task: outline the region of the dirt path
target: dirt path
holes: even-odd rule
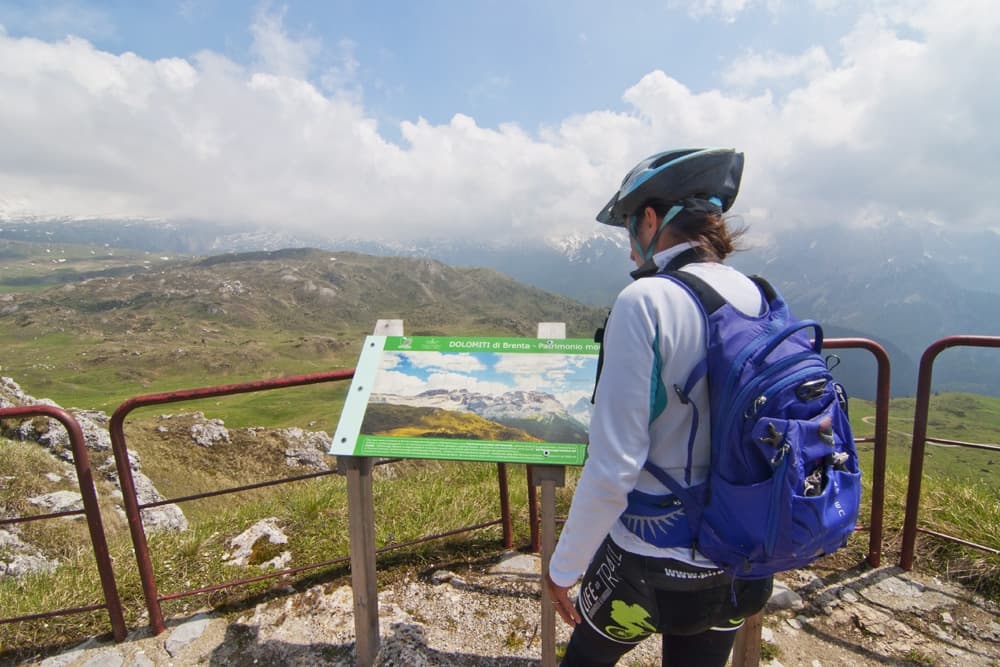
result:
[[[764,665],[790,667],[905,665],[983,667],[1000,665],[1000,612],[996,605],[970,595],[954,585],[892,567],[873,569],[863,567],[845,571],[796,570],[782,576],[764,619]],[[513,553],[499,563],[432,571],[379,588],[381,647],[378,665],[528,666],[540,664],[538,558]],[[91,643],[72,652],[21,663],[46,667],[130,667],[204,665],[353,665],[352,595],[349,586],[318,585],[304,592],[279,596],[235,617],[207,614],[173,620],[166,632],[155,638],[138,629],[121,645]],[[644,666],[659,664],[659,643],[653,637],[622,661],[621,665]],[[557,641],[566,642],[568,629],[559,624]]]

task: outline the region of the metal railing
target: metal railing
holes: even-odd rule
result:
[[[866,438],[856,439],[856,442],[873,442],[873,452],[871,510],[867,529],[869,533],[869,547],[867,562],[873,567],[880,567],[881,561],[885,495],[885,480],[887,460],[889,407],[891,388],[891,369],[889,357],[884,348],[873,340],[861,338],[824,339],[823,349],[863,349],[872,353],[877,364],[875,422],[872,440]]]
[[[164,594],[159,592],[149,552],[149,547],[141,517],[141,510],[158,506],[244,491],[336,474],[335,470],[316,472],[146,503],[139,503],[130,467],[124,429],[125,418],[137,408],[215,397],[341,381],[353,378],[354,368],[314,374],[153,394],[130,398],[121,404],[112,415],[109,425],[113,451],[121,484],[125,509],[152,632],[157,635],[165,630],[161,602],[229,588],[327,566],[349,562],[349,556],[284,569],[253,577],[233,580],[209,586]],[[512,542],[512,527],[510,516],[506,465],[497,464],[502,518],[382,547],[378,552],[389,551],[499,524],[503,526],[504,544],[509,548]],[[388,463],[393,460],[384,460],[375,464]]]
[[[989,348],[1000,348],[1000,337],[988,336],[953,336],[940,339],[929,346],[923,354],[920,361],[912,437],[907,497],[903,529],[900,567],[907,571],[913,568],[916,534],[920,532],[1000,556],[1000,550],[956,537],[918,527],[918,514],[926,443],[931,442],[1000,452],[1000,446],[927,437],[927,431],[933,367],[936,357],[946,349],[959,346]]]
[[[59,407],[46,405],[32,405],[0,409],[0,419],[42,416],[57,420],[66,428],[71,446],[76,474],[83,505],[83,510],[72,510],[20,517],[0,519],[0,526],[54,518],[82,515],[86,517],[90,538],[105,602],[98,604],[53,610],[32,614],[0,619],[0,624],[40,619],[107,609],[110,619],[113,635],[116,641],[123,641],[126,635],[126,627],[100,512],[88,453],[83,432],[78,422],[71,414]]]

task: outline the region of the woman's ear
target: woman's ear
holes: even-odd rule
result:
[[[652,206],[646,206],[643,210],[641,224],[650,226],[653,231],[658,230],[659,222],[656,212]]]

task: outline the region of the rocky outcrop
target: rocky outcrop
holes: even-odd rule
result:
[[[277,518],[271,517],[259,521],[242,533],[229,541],[230,551],[223,560],[225,564],[235,566],[257,565],[261,569],[282,569],[291,559],[291,552],[281,547],[288,544],[288,538],[280,526]]]
[[[116,487],[113,495],[119,503],[122,496],[108,429],[109,417],[101,411],[69,408],[70,412],[80,425],[93,468]],[[9,421],[0,428],[0,436],[16,440],[38,443],[57,459],[67,464],[72,463],[74,458],[68,433],[59,421],[42,416]],[[56,562],[45,558],[35,547],[22,541],[14,528],[7,528],[0,539],[0,576],[18,576],[54,569]],[[173,504],[142,510],[143,523],[147,532],[187,530],[189,524],[180,507]],[[82,500],[79,491],[57,490],[27,499],[45,513],[82,510]],[[25,393],[15,381],[8,377],[0,377],[0,408],[33,405],[57,405],[49,399],[38,399]],[[164,500],[152,482],[140,469],[140,458],[136,452],[129,451],[129,462],[138,501],[143,504]],[[64,478],[76,483],[75,469],[67,467],[64,476],[52,476],[49,481],[57,483]]]
[[[318,471],[323,470],[328,470],[327,454],[332,443],[332,438],[329,433],[320,431],[307,431],[298,427],[279,429],[275,435],[286,442],[288,446],[285,450],[285,462],[290,467],[296,468],[300,467]]]

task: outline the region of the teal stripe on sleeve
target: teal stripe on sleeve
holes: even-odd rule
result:
[[[651,371],[650,384],[649,424],[652,424],[662,413],[666,409],[667,403],[667,392],[662,380],[662,360],[660,355],[659,332],[658,327],[653,341],[653,362]]]

